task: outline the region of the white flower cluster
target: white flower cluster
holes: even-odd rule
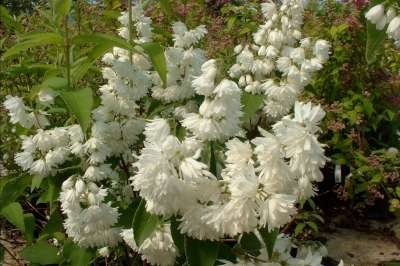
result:
[[[273,126],[275,136],[261,129],[262,136],[251,141],[254,147],[248,142],[243,142],[236,138],[230,140],[226,143],[225,166],[221,173],[221,177],[215,178],[210,172],[208,166],[198,161],[202,145],[191,137],[181,142],[172,134],[166,120],[158,119],[148,124],[145,129],[146,140],[144,148],[135,165],[138,173],[132,177],[132,185],[146,201],[147,212],[165,216],[182,215],[180,231],[198,239],[217,240],[225,236],[235,236],[241,233],[250,232],[262,227],[277,228],[289,222],[296,212],[295,201],[300,197],[306,198],[313,195],[314,190],[311,182],[321,180],[320,167],[324,165],[326,160],[322,148],[315,135],[319,131],[318,124],[324,115],[322,108],[296,102],[294,118],[288,116]]]
[[[38,113],[33,112],[32,109],[27,107],[24,103],[22,98],[14,96],[8,95],[7,94],[6,99],[3,103],[3,106],[7,109],[10,118],[10,122],[14,124],[19,124],[23,127],[27,128],[31,128],[32,126],[39,127],[44,127],[49,125],[49,122],[45,115],[47,114],[42,111]]]
[[[383,4],[379,4],[372,7],[364,16],[373,24],[375,24],[378,30],[383,30],[387,26],[386,32],[389,38],[394,40],[396,46],[400,47],[400,15],[396,13],[395,7],[389,7],[385,12],[385,8]]]
[[[288,113],[299,95],[307,84],[309,84],[313,73],[321,69],[323,64],[328,59],[330,46],[328,42],[324,40],[318,40],[314,42],[311,38],[302,38],[300,30],[303,22],[303,15],[305,4],[303,1],[293,0],[283,0],[281,5],[278,6],[274,1],[270,0],[262,4],[262,11],[265,19],[265,23],[259,27],[258,31],[253,36],[254,44],[248,45],[238,45],[235,49],[237,56],[236,63],[230,68],[230,76],[239,80],[238,84],[248,92],[253,93],[261,93],[265,95],[264,110],[267,116],[275,120],[280,118]]]
[[[191,30],[187,29],[186,25],[181,22],[177,22],[173,24],[173,32],[174,46],[166,49],[165,54],[167,65],[167,83],[165,89],[159,80],[159,84],[152,88],[152,95],[154,98],[162,100],[166,102],[178,101],[190,98],[194,95],[194,91],[192,87],[192,81],[194,77],[199,75],[201,70],[201,66],[205,61],[205,55],[203,50],[194,47],[205,35],[207,31],[203,25]]]
[[[22,136],[22,152],[20,152],[15,155],[15,162],[24,170],[28,170],[33,175],[43,176],[53,175],[56,173],[60,165],[70,159],[70,155],[75,154],[77,148],[81,147],[83,139],[83,135],[79,124],[66,127],[57,127],[53,129],[46,130],[40,129],[37,130],[37,134],[32,136]]]
[[[215,85],[215,78],[217,71],[215,64],[215,60],[209,60],[203,64],[201,68],[202,74],[193,80],[193,85],[197,94],[205,97],[199,109],[199,113],[189,113],[185,115],[182,124],[196,136],[199,140],[222,140],[235,135],[240,131],[240,118],[242,114],[240,108],[240,96],[241,92],[236,83],[230,80],[224,79],[217,85]]]
[[[134,24],[136,31],[136,37],[138,38],[131,40],[137,43],[141,43],[150,42],[152,39],[152,33],[151,20],[149,17],[145,16],[144,11],[141,5],[136,5],[132,7],[132,21],[129,21],[129,13],[125,10],[117,20],[124,26],[119,29],[119,35],[125,39],[129,39],[130,35],[129,30],[129,24],[132,23]]]
[[[238,265],[243,266],[273,266],[290,265],[294,265],[321,266],[322,258],[327,255],[327,249],[323,246],[296,246],[288,237],[283,235],[279,235],[275,243],[273,250],[273,254],[272,258],[269,258],[266,248],[260,249],[260,255],[255,258],[253,257],[248,257],[238,258],[235,264],[229,261],[223,260],[221,265],[228,266]],[[292,250],[296,250],[295,255],[292,255]]]
[[[134,234],[132,229],[126,229],[121,232],[121,235],[124,241],[134,250],[140,253],[143,260],[145,260],[152,265],[174,265],[178,252],[172,238],[169,224],[164,224],[161,228],[157,228],[139,247],[136,244],[134,238]]]
[[[75,242],[84,247],[99,247],[107,245],[112,246],[116,244],[120,238],[119,234],[120,228],[112,228],[117,223],[119,215],[117,209],[111,206],[111,203],[103,203],[104,199],[107,195],[107,190],[103,188],[99,188],[93,181],[87,180],[75,174],[63,182],[62,189],[60,195],[61,207],[62,211],[67,217],[64,222],[64,226],[66,230],[67,235],[72,238]]]

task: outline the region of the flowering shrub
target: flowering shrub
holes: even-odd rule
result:
[[[212,265],[216,262],[225,265],[307,264],[319,266],[326,253],[323,247],[299,247],[295,256],[290,252],[296,245],[288,236],[278,234],[280,228],[291,221],[297,211],[296,203],[314,196],[316,192],[314,183],[322,180],[321,168],[325,165],[324,145],[317,140],[321,130],[319,125],[325,114],[321,107],[298,101],[298,97],[310,82],[313,74],[322,68],[328,59],[330,46],[327,41],[301,36],[305,0],[285,0],[279,5],[270,0],[262,5],[264,20],[254,35],[253,43],[239,45],[235,48],[236,62],[226,74],[219,70],[218,60],[208,59],[199,44],[208,31],[202,25],[189,30],[183,22],[175,22],[172,26],[173,45],[164,49],[153,40],[151,19],[146,16],[141,6],[134,6],[118,18],[122,26],[118,31],[121,38],[89,36],[112,42],[116,47],[102,56],[103,67],[101,72],[106,83],[96,90],[100,103],[93,108],[92,90],[73,88],[70,64],[66,64],[66,77],[58,74],[53,80],[66,79],[66,86],[52,86],[39,92],[34,104],[30,105],[21,97],[8,95],[3,104],[9,114],[10,122],[26,129],[21,139],[21,150],[15,157],[15,162],[31,176],[35,189],[46,182],[61,192],[55,196],[59,199],[65,233],[75,243],[64,241],[60,255],[55,247],[63,238],[51,230],[42,238],[52,238],[54,247],[39,241],[25,250],[25,258],[33,262],[44,262],[31,255],[39,248],[55,253],[50,263],[67,263],[78,256],[90,262],[95,255],[80,248],[97,249],[100,256],[109,256],[110,251],[118,252],[122,241],[144,260],[153,265],[172,265],[186,262],[190,265]],[[68,109],[72,116],[56,124],[50,118],[57,105]],[[19,205],[15,201],[3,207],[6,218]],[[48,223],[59,218],[53,209]],[[72,40],[78,42],[85,38],[79,36]],[[256,243],[256,247],[248,248],[249,242]]]

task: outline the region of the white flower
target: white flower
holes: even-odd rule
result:
[[[262,227],[267,225],[270,229],[274,228],[278,228],[288,223],[292,220],[292,216],[297,212],[297,210],[294,204],[296,199],[296,197],[292,195],[278,194],[274,194],[267,199],[262,204],[260,208],[260,218],[259,225]]]
[[[18,123],[22,126],[26,128],[31,128],[34,124],[35,123],[34,118],[34,114],[32,113],[28,113],[26,112],[30,109],[25,106],[25,105],[20,97],[16,97],[8,95],[7,95],[5,100],[3,104],[6,109],[8,110],[10,118],[10,122],[14,124]]]
[[[329,53],[330,45],[327,41],[323,40],[319,40],[315,43],[314,50],[314,54],[321,62],[325,62],[329,57]]]
[[[376,24],[380,21],[381,21],[385,14],[384,11],[384,5],[383,7],[382,3],[371,8],[365,15],[365,16],[371,23]]]
[[[175,22],[173,25],[173,39],[176,47],[178,47],[187,48],[195,44],[201,39],[204,37],[207,32],[207,31],[204,25],[201,25],[192,30],[188,30],[185,24],[181,22]]]
[[[386,31],[389,37],[395,39],[395,40],[399,40],[400,38],[400,16],[397,16],[391,20],[388,26],[387,31]]]
[[[110,253],[110,251],[108,247],[105,247],[98,249],[98,254],[99,252],[100,256],[105,257],[109,257]]]
[[[232,81],[224,79],[213,89],[213,93],[210,98],[206,97],[201,105],[199,109],[199,114],[193,113],[188,113],[182,122],[183,126],[192,131],[195,136],[202,140],[222,139],[233,136],[239,132],[240,117],[242,114],[240,110],[240,91],[236,84]]]
[[[159,265],[163,266],[174,265],[176,256],[178,255],[177,249],[173,241],[170,230],[170,224],[164,224],[161,228],[157,228],[141,245],[139,248],[136,243],[135,244],[133,229],[126,229],[122,230],[121,235],[124,241],[134,250],[141,254],[142,259],[153,265]]]
[[[43,89],[39,91],[38,97],[39,101],[45,104],[54,104],[54,99],[57,94],[53,90],[49,89]]]

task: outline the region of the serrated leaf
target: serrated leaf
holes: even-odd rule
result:
[[[19,53],[25,51],[30,48],[46,45],[63,45],[63,38],[60,34],[48,32],[43,32],[41,33],[31,33],[21,37],[22,41],[16,44],[9,49],[4,53],[3,58],[6,58]]]
[[[34,244],[23,249],[21,253],[21,256],[23,259],[32,263],[37,263],[42,265],[57,264],[61,261],[62,257],[62,256],[58,255],[58,249],[55,247],[45,242],[38,242]]]
[[[11,203],[17,199],[18,197],[22,195],[25,189],[25,188],[29,186],[31,182],[31,180],[29,176],[22,176],[24,177],[14,178],[7,182],[3,187],[0,192],[0,209],[4,208],[7,205]]]
[[[18,202],[13,202],[2,208],[0,214],[5,218],[12,224],[18,228],[21,232],[25,232],[25,227],[23,210],[21,206]]]
[[[165,56],[163,47],[159,44],[157,43],[153,43],[149,42],[151,43],[143,43],[139,45],[144,49],[146,53],[149,57],[152,63],[154,68],[158,73],[163,83],[164,87],[166,87],[167,83],[167,69]]]
[[[383,43],[386,37],[386,33],[385,30],[380,30],[376,29],[376,26],[368,21],[367,22],[367,37],[366,48],[366,52],[365,56],[368,64],[371,64],[376,61],[376,58],[378,50],[382,49],[383,45]]]
[[[82,34],[75,37],[71,40],[72,44],[80,44],[95,43],[98,45],[102,45],[103,50],[105,46],[109,47],[107,48],[118,47],[122,48],[128,50],[134,49],[133,48],[125,39],[107,34],[95,33],[91,34]]]
[[[93,96],[91,88],[85,88],[80,90],[70,91],[60,91],[60,95],[72,115],[73,115],[77,118],[81,127],[85,134],[90,124],[90,120],[91,112],[93,104]]]
[[[260,108],[263,102],[264,98],[262,95],[257,95],[246,92],[243,92],[241,98],[241,103],[242,107],[243,115],[241,119],[242,121],[246,121],[252,117]]]
[[[270,231],[266,227],[264,228],[259,230],[260,233],[266,246],[269,258],[271,258],[273,253],[274,246],[277,238],[279,234],[279,230],[278,229],[274,229]]]
[[[215,241],[215,242],[204,240],[199,240],[191,238],[186,236],[184,242],[185,253],[187,260],[189,266],[214,266],[218,255],[219,243]]]
[[[31,192],[37,188],[39,188],[42,182],[44,177],[42,176],[33,176],[32,179],[31,186],[30,190]]]
[[[147,212],[145,206],[145,200],[142,199],[135,213],[132,226],[133,227],[134,239],[137,246],[140,247],[140,246],[143,242],[145,240],[151,235],[158,226],[160,224],[160,220],[158,216]]]

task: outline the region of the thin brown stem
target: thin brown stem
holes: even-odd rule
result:
[[[16,256],[9,248],[4,245],[0,243],[3,247],[4,249],[12,258],[17,264],[18,266],[22,266],[23,265],[20,261],[20,259],[16,257]]]

